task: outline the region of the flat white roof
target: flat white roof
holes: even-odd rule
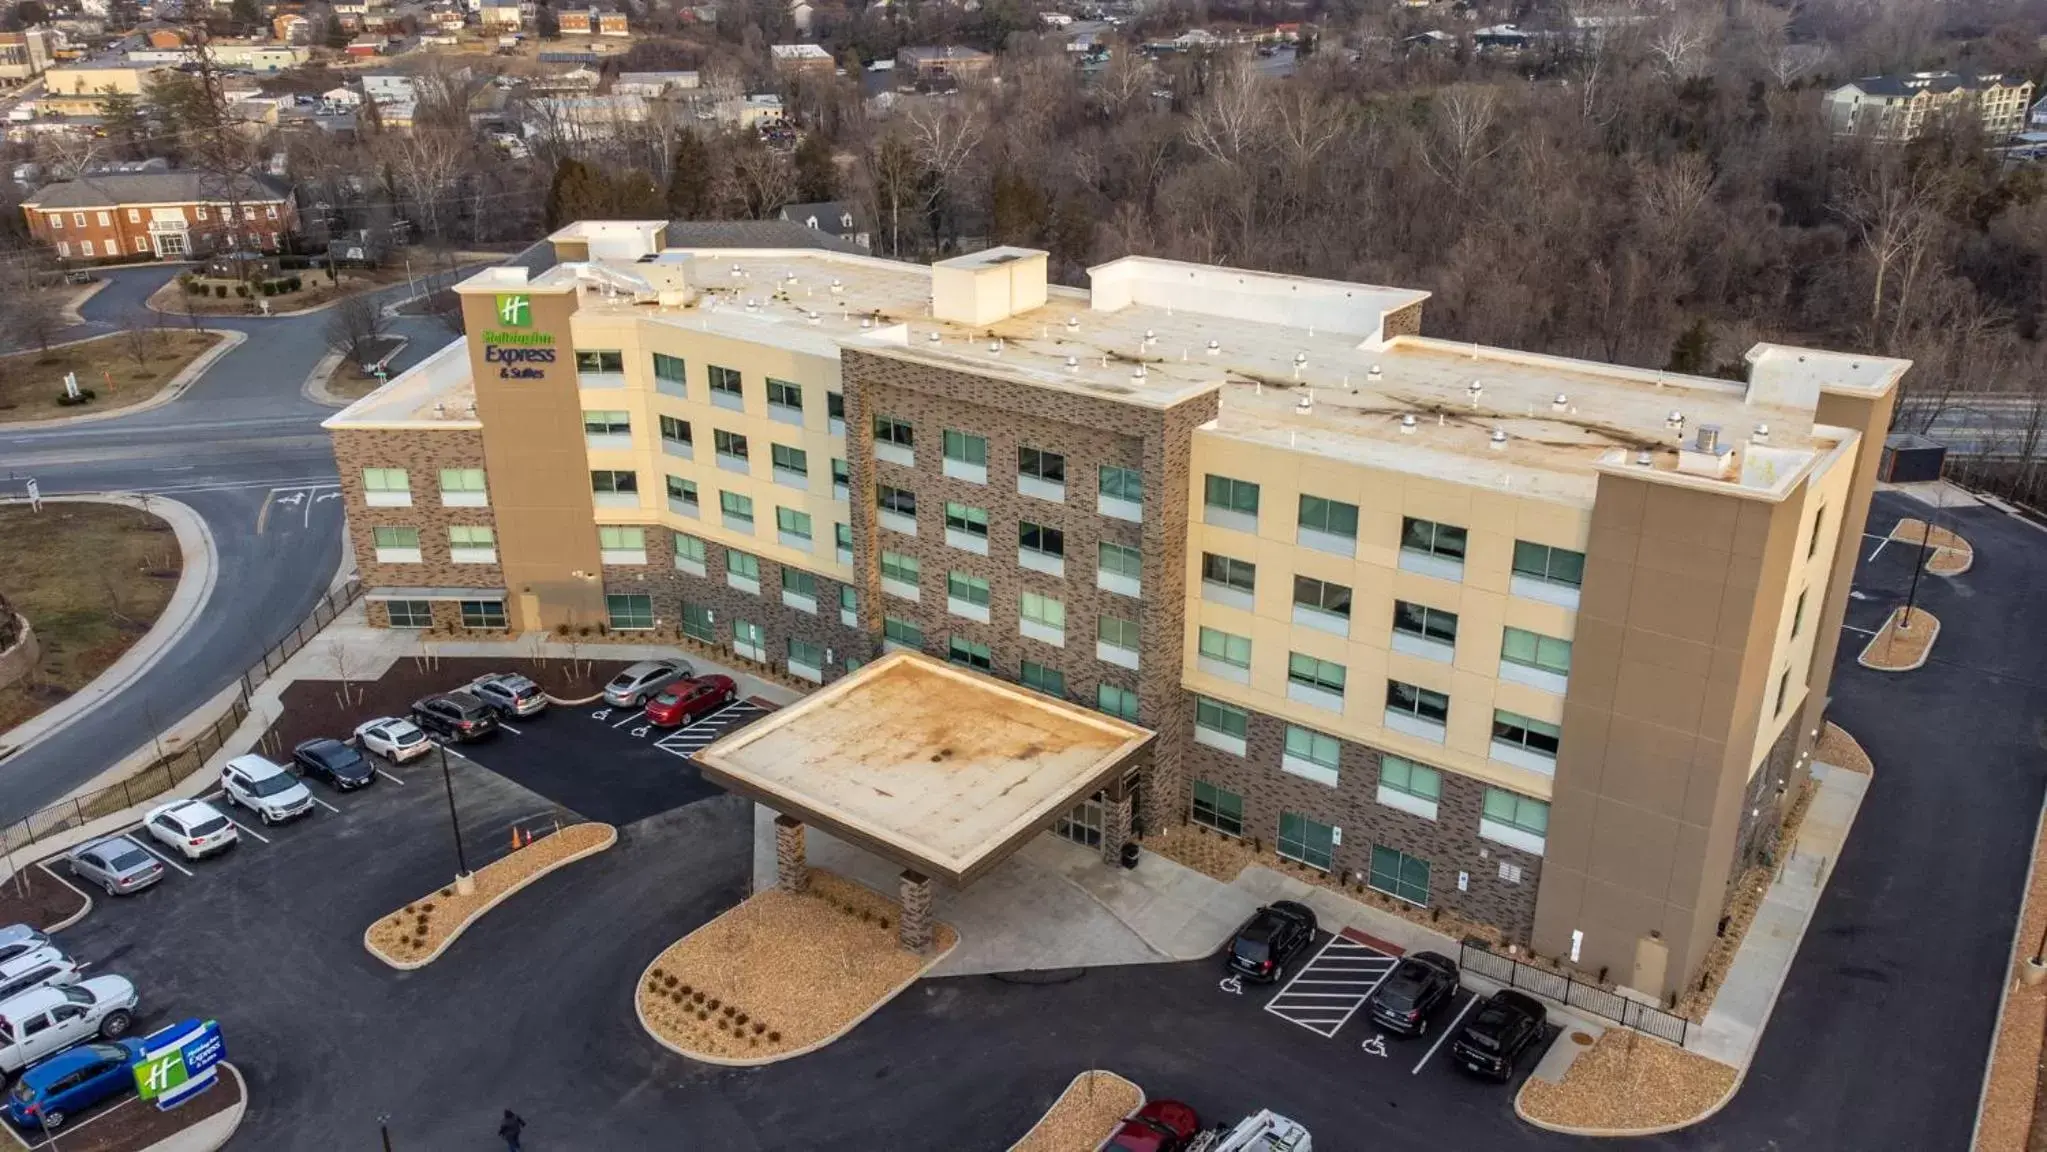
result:
[[[706,778],[790,816],[853,840],[904,866],[958,884],[969,882],[1113,778],[1154,736],[1147,729],[913,652],[891,653],[789,707],[770,714],[695,754]]]
[[[475,412],[475,396],[465,337],[460,337],[322,422],[326,429],[373,428],[481,428]]]

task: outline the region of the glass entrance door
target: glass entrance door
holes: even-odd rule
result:
[[[1099,793],[1067,812],[1059,821],[1055,830],[1059,835],[1085,847],[1098,848],[1101,844],[1103,828],[1103,809]]]

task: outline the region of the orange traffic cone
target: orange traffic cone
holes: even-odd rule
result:
[[[515,825],[512,829],[510,838],[511,842],[510,846],[513,851],[517,850],[522,846],[521,843],[519,830]]]

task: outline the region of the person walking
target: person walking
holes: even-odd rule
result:
[[[506,1143],[507,1152],[521,1152],[521,1134],[526,1122],[509,1108],[503,1112],[503,1119],[497,1133]]]

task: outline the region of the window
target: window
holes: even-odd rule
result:
[[[1583,579],[1584,553],[1516,540],[1513,562],[1513,575],[1573,589],[1580,588]]]
[[[923,634],[916,625],[892,616],[887,616],[884,620],[884,639],[914,649],[920,649],[923,645]]]
[[[834,497],[840,499],[846,499],[848,495],[847,490],[850,486],[850,467],[846,460],[838,458],[830,458],[831,481],[834,487]]]
[[[1347,623],[1351,615],[1352,590],[1347,586],[1298,575],[1294,579],[1294,604],[1298,608],[1340,619]]]
[[[845,418],[845,403],[843,393],[837,392],[827,392],[827,399],[828,419],[842,423]]]
[[[202,221],[209,220],[209,207],[203,204],[195,205],[197,219]]]
[[[800,665],[808,669],[821,672],[824,664],[824,649],[819,645],[792,637],[789,641],[788,660],[793,665]]]
[[[1333,787],[1339,785],[1340,742],[1335,738],[1314,730],[1289,724],[1285,731],[1284,753],[1281,766],[1283,771]]]
[[[895,514],[914,520],[916,513],[916,499],[913,491],[885,485],[877,485],[877,506],[881,511]]]
[[[1503,710],[1495,710],[1493,724],[1492,739],[1495,745],[1504,745],[1551,760],[1557,755],[1560,739],[1559,726]]]
[[[918,585],[920,577],[920,562],[915,556],[889,551],[882,551],[880,562],[880,573],[882,578],[912,587]]]
[[[1539,838],[1546,836],[1549,806],[1547,802],[1498,788],[1488,787],[1485,794],[1482,817],[1484,822],[1498,825]]]
[[[1402,551],[1462,563],[1466,554],[1467,534],[1464,528],[1407,517],[1403,521],[1401,547]]]
[[[706,559],[706,542],[701,538],[681,533],[677,533],[672,536],[674,553],[677,560],[694,562],[700,570]]]
[[[794,411],[800,413],[803,407],[802,390],[799,384],[770,377],[767,381],[767,398],[770,406]]]
[[[1383,845],[1373,845],[1369,884],[1373,888],[1418,906],[1426,906],[1428,901],[1429,865],[1426,860],[1408,855]]]
[[[728,457],[736,461],[744,463],[749,459],[749,448],[747,439],[744,435],[723,430],[714,430],[714,449],[722,457]]]
[[[1037,625],[1045,629],[1063,633],[1065,620],[1065,608],[1062,600],[1026,590],[1021,594],[1019,602],[1021,621],[1027,625]]]
[[[133,208],[128,208],[127,213],[128,221],[132,223],[140,223],[140,214],[139,209]]]
[[[85,240],[81,242],[81,249],[82,255],[89,258],[95,256],[95,242],[91,240]]]
[[[1506,627],[1503,632],[1501,659],[1505,662],[1552,673],[1562,676],[1569,674],[1572,649],[1572,643],[1514,627]]]
[[[788,508],[778,506],[776,510],[777,527],[783,543],[793,546],[800,545],[807,545],[813,538],[812,526],[813,520],[810,514]]]
[[[985,609],[989,606],[991,597],[988,581],[960,571],[950,571],[948,575],[948,599]]]
[[[1022,550],[1056,558],[1064,558],[1063,530],[1022,521],[1019,524],[1019,545]]]
[[[606,594],[606,604],[610,627],[616,630],[650,630],[654,623],[652,597],[645,594]]]
[[[623,373],[623,354],[618,351],[578,350],[576,354],[576,365],[578,373]]]
[[[839,604],[842,615],[842,622],[850,626],[856,624],[858,604],[858,597],[857,590],[851,585],[839,585]]]
[[[992,671],[992,657],[988,645],[956,635],[949,637],[948,658],[953,662],[984,671]]]
[[[913,448],[913,431],[909,423],[890,416],[876,414],[873,423],[877,443],[894,445],[904,449]]]
[[[1063,672],[1029,660],[1023,660],[1020,666],[1020,681],[1025,686],[1052,696],[1063,698],[1067,694]]]
[[[1401,757],[1381,754],[1378,797],[1378,803],[1434,819],[1441,794],[1441,778],[1438,770]]]
[[[502,630],[509,626],[503,602],[499,600],[464,600],[459,602],[460,620],[465,628]]]
[[[1773,718],[1781,715],[1787,700],[1791,671],[1788,667],[1780,676],[1773,713]]]
[[[735,492],[721,490],[720,497],[721,517],[728,527],[743,528],[751,532],[754,522],[754,506],[752,498]]]
[[[1243,796],[1196,778],[1192,783],[1191,821],[1231,836],[1241,836],[1243,831]]]
[[[1276,849],[1279,855],[1325,871],[1333,868],[1333,851],[1335,843],[1335,831],[1333,827],[1292,812],[1281,812]]]
[[[670,475],[666,477],[667,495],[672,502],[687,506],[683,510],[694,514],[699,504],[699,488],[694,481]]]
[[[628,436],[630,432],[630,414],[624,411],[604,410],[597,411],[587,410],[583,414],[586,435],[599,436]],[[664,435],[666,431],[666,418],[664,417]]]
[[[245,205],[243,209],[244,213],[244,219],[252,221],[257,218],[254,205]],[[102,224],[106,223],[105,217],[106,213],[101,213],[102,219]]]
[[[1387,711],[1442,725],[1446,724],[1449,705],[1448,695],[1401,682],[1389,680],[1386,701]]]
[[[1302,530],[1354,542],[1357,534],[1358,509],[1355,505],[1304,494],[1299,497],[1298,526]]]
[[[409,477],[406,470],[389,468],[364,468],[363,479],[366,495],[366,503],[373,506],[396,504],[409,505]],[[379,498],[405,496],[403,501]]]
[[[1105,683],[1098,686],[1097,703],[1098,710],[1134,723],[1139,717],[1139,702],[1137,693],[1115,685]]]
[[[376,548],[380,553],[388,551],[410,551],[416,553],[419,548],[418,528],[409,527],[373,527],[373,541]]]
[[[714,365],[710,365],[707,369],[710,390],[715,402],[720,396],[735,400],[743,399],[742,374],[737,370]]]
[[[946,525],[948,532],[956,532],[985,541],[988,534],[988,514],[985,509],[949,502],[945,506]]]
[[[601,494],[637,494],[637,472],[618,470],[592,470],[590,474],[593,492]]]
[[[1204,729],[1234,738],[1240,741],[1246,739],[1248,734],[1248,711],[1204,697],[1198,697],[1195,718],[1197,729]]]
[[[733,632],[733,649],[736,654],[759,662],[766,662],[768,658],[764,628],[757,623],[740,618],[732,620]]]
[[[707,606],[683,602],[681,612],[683,634],[706,643],[716,643],[716,633],[712,610]]]
[[[1808,547],[1807,558],[1811,560],[1816,554],[1817,548],[1820,541],[1825,521],[1826,509],[1822,506],[1815,512],[1815,519]]]
[[[834,523],[835,547],[837,551],[844,554],[841,558],[849,561],[853,550],[853,539],[850,525],[843,523]]]
[[[1019,447],[1018,455],[1019,490],[1031,495],[1055,495],[1047,489],[1064,489],[1066,462],[1064,455],[1029,447]],[[1038,491],[1032,491],[1024,485],[1026,480],[1037,481]]]
[[[1205,480],[1205,502],[1209,510],[1225,514],[1224,526],[1246,526],[1254,528],[1259,506],[1259,485],[1218,475],[1208,474]]]
[[[782,583],[784,592],[808,598],[814,601],[817,597],[817,579],[815,575],[803,570],[784,566],[781,571]]]
[[[1107,498],[1141,505],[1143,497],[1142,475],[1139,470],[1114,466],[1105,465],[1098,468],[1100,495]]]
[[[491,527],[477,526],[450,526],[448,530],[451,550],[462,550],[469,549],[494,550],[494,531]]]
[[[1198,652],[1203,659],[1216,661],[1235,668],[1248,670],[1251,662],[1251,642],[1250,638],[1224,632],[1213,628],[1201,627],[1198,636]]]
[[[777,473],[788,473],[797,478],[807,477],[807,453],[801,449],[778,444],[771,444],[771,463]]]
[[[667,390],[675,394],[681,394],[686,383],[686,363],[682,358],[656,352],[652,354],[652,366],[657,385],[666,384],[676,386]]]
[[[1140,626],[1138,621],[1110,615],[1103,615],[1098,618],[1098,642],[1109,646],[1133,652],[1140,651]]]
[[[73,223],[75,227],[83,228],[87,226],[87,217],[85,212],[80,211],[73,214]]]
[[[1296,652],[1289,655],[1289,682],[1341,695],[1345,687],[1346,670],[1343,665]]]
[[[1113,591],[1132,596],[1139,596],[1141,587],[1141,554],[1137,548],[1103,542],[1098,545],[1098,586]]]
[[[645,545],[645,533],[643,528],[622,526],[598,526],[598,532],[601,552],[643,552]]]
[[[687,447],[693,446],[693,431],[689,421],[674,417],[664,415],[659,417],[660,436],[664,442]]]
[[[1405,601],[1396,600],[1394,607],[1393,632],[1443,644],[1454,645],[1456,639],[1458,619],[1456,614]]]
[[[987,441],[985,437],[946,428],[942,434],[944,460],[981,469],[985,476]]]
[[[49,213],[47,219],[52,230],[62,230],[64,226],[64,216],[60,213]]]
[[[1255,590],[1255,564],[1211,553],[1202,553],[1202,578],[1205,584],[1215,585],[1250,596]]]
[[[406,629],[426,629],[432,626],[431,602],[423,600],[393,600],[385,602],[390,627]]]
[[[760,559],[755,555],[734,549],[727,549],[726,554],[726,566],[728,575],[757,583],[760,578]]]
[[[1807,598],[1808,590],[1802,589],[1795,604],[1790,633],[1791,639],[1796,639],[1800,633],[1802,625],[1802,620]]]

